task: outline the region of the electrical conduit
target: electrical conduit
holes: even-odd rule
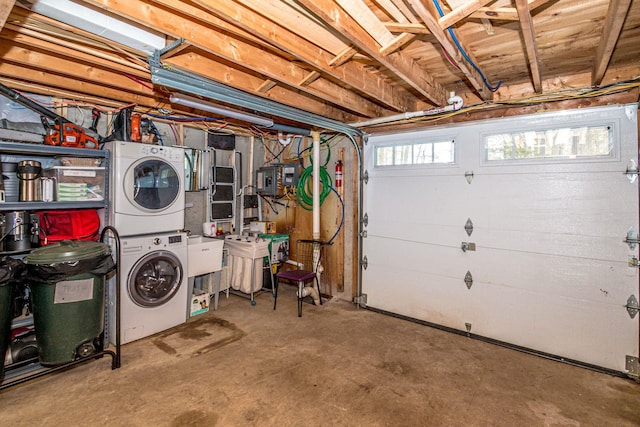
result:
[[[460,96],[456,96],[452,91],[448,100],[449,105],[428,110],[423,110],[412,112],[407,112],[385,117],[376,118],[364,121],[352,123],[350,125],[358,128],[363,127],[411,119],[412,118],[434,115],[440,114],[446,112],[458,110],[463,106],[463,100]]]

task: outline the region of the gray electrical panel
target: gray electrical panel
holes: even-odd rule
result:
[[[299,167],[298,163],[286,163],[282,165],[282,186],[297,186],[299,177]]]
[[[258,169],[256,176],[256,188],[258,194],[273,196],[277,196],[279,193],[279,166],[266,166]]]

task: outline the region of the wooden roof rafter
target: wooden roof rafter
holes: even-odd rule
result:
[[[434,16],[424,5],[421,0],[408,0],[408,4],[412,7],[426,26],[456,64],[460,70],[482,99],[487,100],[491,100],[494,94],[485,86],[484,81],[479,72],[475,69],[459,55],[458,49],[445,33]],[[477,62],[469,50],[465,49],[466,54],[473,62],[477,64]],[[464,47],[463,42],[459,41],[460,44]]]
[[[601,38],[597,49],[594,67],[592,73],[592,86],[596,86],[600,85],[612,57],[613,51],[622,31],[623,26],[631,4],[632,0],[611,0],[609,6],[605,21]]]
[[[520,25],[523,37],[534,89],[535,93],[541,93],[542,89],[539,57],[537,45],[535,38],[535,32],[532,19],[527,0],[515,0],[516,6],[520,20]]]
[[[284,58],[264,49],[245,39],[232,37],[226,33],[214,30],[211,25],[205,25],[204,21],[213,22],[218,19],[210,15],[205,16],[202,10],[186,3],[173,0],[155,0],[151,3],[143,4],[136,2],[122,2],[115,0],[83,0],[88,3],[134,22],[143,27],[162,32],[176,38],[184,38],[193,46],[224,61],[235,64],[243,69],[259,74],[284,86],[288,86],[328,103],[338,103],[345,109],[364,117],[376,116],[381,113],[379,106],[334,83],[323,79],[317,81],[312,85],[300,86],[299,82],[308,74],[307,70]],[[188,26],[181,25],[180,21],[173,18],[175,11],[192,18]],[[239,87],[240,89],[262,95],[255,91],[255,85]],[[277,99],[286,104],[292,101],[288,99]],[[223,22],[217,22],[217,25],[230,27]],[[219,76],[207,76],[219,81]],[[287,70],[286,74],[281,70]]]
[[[279,18],[274,21],[259,13],[259,8],[264,2],[249,0],[238,0],[234,2],[223,2],[208,0],[193,0],[198,6],[232,25],[240,28],[257,39],[275,46],[291,55],[295,60],[304,65],[307,70],[305,74],[311,69],[319,73],[319,79],[327,78],[345,84],[392,111],[407,111],[416,101],[406,93],[396,90],[381,90],[382,85],[378,77],[372,76],[362,67],[357,64],[346,63],[358,52],[350,52],[347,46],[340,44],[340,49],[347,49],[342,57],[336,56],[320,48],[301,34],[296,33],[276,21],[282,21],[285,13],[278,9],[273,9],[274,13]],[[169,1],[177,4],[181,9],[185,6],[174,0],[161,0],[165,4]],[[337,42],[330,42],[331,46],[338,46]],[[337,67],[342,65],[345,67],[338,69]],[[303,82],[304,77],[298,79]],[[379,109],[378,114],[383,112]]]
[[[380,45],[369,33],[363,29],[361,22],[355,20],[332,0],[297,0],[297,3],[303,6],[321,20],[333,28],[335,32],[345,38],[347,43],[352,45],[388,70],[410,86],[422,96],[435,105],[446,105],[446,90],[429,75],[417,67],[412,59],[404,56],[398,52],[385,56],[379,53]],[[383,29],[384,24],[378,21]]]

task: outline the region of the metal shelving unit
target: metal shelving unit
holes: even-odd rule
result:
[[[39,158],[52,158],[60,156],[88,158],[100,158],[105,168],[104,200],[49,202],[32,201],[28,202],[10,202],[0,203],[0,212],[53,210],[66,209],[104,209],[104,218],[108,218],[109,170],[109,152],[105,150],[99,150],[50,146],[39,144],[0,141],[0,154]],[[102,347],[95,352],[85,357],[54,367],[45,367],[39,364],[36,359],[22,361],[5,366],[5,378],[0,384],[0,390],[52,373],[68,369],[79,364],[108,355],[112,357],[112,369],[120,368],[120,344],[118,339],[114,351],[104,349],[105,342],[102,338]],[[29,326],[33,323],[33,318],[26,318],[14,319],[11,328]],[[116,268],[119,269],[119,255],[116,253]],[[119,309],[115,316],[117,316],[116,324],[119,328]],[[110,227],[104,227],[112,230],[117,240],[117,231]],[[108,320],[105,316],[105,333]],[[103,230],[102,239],[107,230]],[[3,255],[15,255],[10,252]],[[1,363],[5,363],[3,354]],[[119,251],[119,243],[116,250]],[[117,299],[119,304],[119,295]]]

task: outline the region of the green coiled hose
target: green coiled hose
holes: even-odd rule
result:
[[[312,188],[309,188],[309,182],[313,172],[313,166],[306,167],[299,177],[297,191],[297,201],[300,206],[307,210],[312,210],[313,206],[313,197]],[[320,204],[322,204],[327,196],[331,193],[332,183],[332,179],[325,167],[320,166],[320,183],[322,187],[320,198]]]

